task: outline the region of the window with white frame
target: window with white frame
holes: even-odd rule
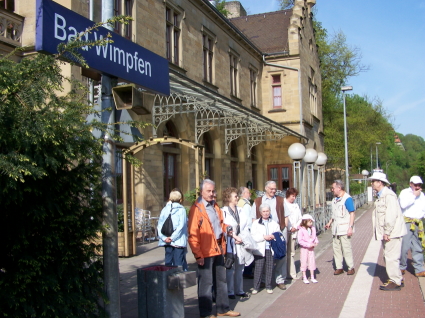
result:
[[[235,54],[231,52],[230,53],[229,55],[230,59],[230,94],[237,97],[238,95],[238,81],[239,83],[238,76],[238,63],[239,57]]]
[[[133,6],[134,0],[113,0],[113,13],[114,17],[122,15],[133,17]],[[130,40],[132,40],[132,36],[133,36],[132,32],[133,30],[132,25],[133,21],[129,21],[129,23],[127,24],[122,24],[118,22],[114,22],[114,32],[117,33]]]
[[[113,13],[114,17],[120,16],[122,12],[122,1],[120,0],[114,0]],[[119,22],[115,22],[114,25],[114,32],[120,34],[120,24]]]
[[[133,0],[124,0],[124,14],[131,17],[133,16],[132,14],[133,4]],[[130,40],[132,40],[132,22],[134,21],[129,21],[129,23],[124,25],[124,37]]]
[[[273,108],[282,108],[282,94],[281,79],[281,75],[279,74],[275,75],[272,75],[272,84],[273,104]]]
[[[313,69],[311,67],[310,77],[308,78],[309,88],[309,101],[310,105],[311,113],[317,117],[318,116],[317,103],[317,86],[315,83],[315,79],[314,77],[315,73]]]
[[[213,36],[204,32],[202,36],[203,38],[203,69],[204,81],[211,83],[213,83],[213,73],[214,51],[214,40]]]
[[[166,7],[166,55],[168,60],[176,65],[181,66],[180,52],[181,30],[181,12],[180,12],[174,8]]]
[[[256,69],[250,68],[250,94],[251,106],[256,106],[257,104],[257,75],[258,73]]]

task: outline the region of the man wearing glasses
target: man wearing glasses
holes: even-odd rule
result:
[[[349,194],[345,192],[345,184],[340,180],[335,180],[331,189],[335,197],[332,202],[332,217],[329,222],[324,227],[328,229],[332,224],[333,243],[333,247],[335,267],[334,275],[339,275],[344,273],[343,266],[343,258],[344,258],[348,268],[347,275],[354,275],[355,273],[352,250],[351,243],[351,238],[354,232],[355,209],[353,199]]]
[[[406,233],[406,228],[403,216],[395,193],[386,186],[389,182],[385,174],[381,172],[374,172],[370,178],[373,188],[377,193],[378,198],[375,202],[375,208],[373,212],[373,233],[376,240],[381,240],[383,249],[387,275],[388,275],[388,281],[379,287],[384,291],[399,291],[402,284],[402,276],[400,268],[400,261],[402,238]]]
[[[281,196],[276,196],[277,187],[276,182],[271,180],[265,183],[265,194],[261,197],[256,198],[253,205],[251,209],[251,217],[253,221],[261,217],[259,207],[264,203],[269,205],[271,211],[270,218],[279,224],[280,228],[285,239],[287,239],[287,233],[286,226],[288,222],[289,212],[284,210],[284,200]],[[282,290],[286,290],[285,281],[287,277],[287,256],[279,260],[276,260],[275,267],[274,266],[276,286]]]
[[[403,237],[401,251],[400,268],[403,274],[405,273],[407,265],[407,255],[410,248],[411,250],[414,270],[417,277],[425,277],[425,273],[423,253],[423,249],[424,239],[423,240],[424,227],[421,219],[425,217],[425,196],[422,192],[421,187],[423,183],[421,178],[418,176],[412,176],[410,180],[410,187],[401,191],[399,198],[399,202],[403,213],[407,234]]]

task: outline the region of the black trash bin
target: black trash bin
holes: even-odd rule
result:
[[[138,291],[138,318],[179,318],[184,317],[184,295],[183,288],[194,286],[196,283],[196,272],[183,272],[181,267],[175,267],[160,265],[137,269]]]

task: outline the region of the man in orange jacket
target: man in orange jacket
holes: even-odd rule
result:
[[[219,207],[214,200],[215,190],[215,183],[211,180],[205,178],[200,187],[201,195],[191,207],[189,215],[188,229],[189,235],[188,240],[189,244],[198,264],[198,302],[201,317],[215,317],[212,313],[212,295],[213,277],[215,277],[214,283],[216,295],[217,316],[237,317],[241,315],[237,312],[230,310],[227,293],[226,270],[224,266],[224,256],[226,252],[226,226],[223,221],[223,214]]]

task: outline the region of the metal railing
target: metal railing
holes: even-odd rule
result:
[[[24,17],[22,17],[12,12],[0,9],[0,42],[5,42],[14,46],[22,46],[22,37],[24,21]]]
[[[324,231],[326,223],[328,223],[331,218],[332,214],[332,207],[331,203],[326,203],[323,205],[317,206],[313,209],[303,208],[302,211],[303,214],[310,213],[315,220],[315,225],[318,234]],[[355,208],[357,209],[367,203],[367,192],[365,192],[360,194],[352,196],[354,203]],[[276,195],[278,196],[285,197],[286,191],[277,190]],[[296,201],[300,207],[301,205],[301,198],[298,194]],[[257,197],[264,195],[264,191],[256,191]]]

